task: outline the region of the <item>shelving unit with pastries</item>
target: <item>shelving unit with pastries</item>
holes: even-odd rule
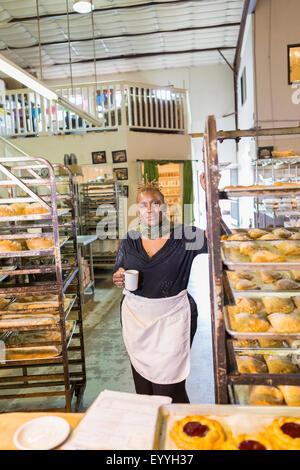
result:
[[[271,186],[255,185],[251,187],[227,187],[222,191],[218,191],[218,142],[220,138],[216,130],[215,118],[211,115],[207,120],[204,145],[206,178],[208,222],[207,228],[209,252],[213,344],[216,403],[223,404],[229,403],[247,405],[300,405],[300,308],[300,234],[298,230],[281,227],[267,229],[258,227],[251,229],[234,229],[230,235],[221,236],[220,223],[219,201],[247,197],[258,197],[262,199],[273,197],[290,198],[292,194],[300,196],[300,185]],[[228,138],[242,138],[243,131],[229,132]],[[255,131],[247,132],[245,137],[255,136]],[[267,132],[280,132],[279,128]]]
[[[0,364],[0,406],[10,409],[15,406],[26,410],[32,408],[37,412],[37,404],[56,410],[70,412],[73,406],[75,410],[79,409],[85,388],[86,378],[82,316],[82,302],[79,281],[77,235],[73,178],[70,170],[60,165],[52,165],[43,158],[21,156],[23,157],[0,158],[1,189],[0,210],[0,253],[2,281],[0,285],[0,333],[5,346]],[[68,190],[66,194],[58,193],[56,183],[56,171],[65,174],[65,186]],[[43,168],[48,170],[48,178],[41,178],[40,172]],[[37,194],[43,186],[43,197]]]
[[[273,158],[263,159],[256,159],[251,162],[254,170],[254,184],[257,185],[261,184],[266,185],[293,183],[298,184],[300,181],[300,156],[295,155],[294,150],[283,152],[274,152]],[[272,224],[276,226],[280,224],[287,226],[300,226],[300,197],[292,194],[290,198],[272,197],[267,199],[255,198],[255,212],[256,226],[259,222],[265,225]]]
[[[122,185],[116,182],[106,183],[93,182],[89,183],[84,183],[80,185],[81,215],[81,235],[93,235],[97,233],[97,226],[101,221],[105,219],[105,223],[111,223],[111,227],[116,227],[116,233],[110,233],[105,228],[105,240],[98,239],[94,244],[93,249],[93,259],[94,267],[109,267],[114,265],[119,243],[120,233],[124,233],[125,222],[124,205],[120,203],[120,199],[123,195]]]

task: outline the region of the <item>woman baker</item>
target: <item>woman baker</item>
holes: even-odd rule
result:
[[[208,251],[204,232],[196,227],[182,225],[172,226],[166,216],[166,206],[163,195],[155,183],[146,183],[137,191],[137,200],[139,220],[139,231],[129,231],[120,244],[114,269],[113,282],[117,287],[125,287],[124,278],[124,270],[139,270],[139,287],[134,293],[124,289],[121,304],[121,318],[124,343],[130,358],[136,393],[141,394],[170,396],[174,403],[189,403],[185,383],[190,371],[190,350],[197,326],[197,305],[187,290],[192,264],[197,255]]]

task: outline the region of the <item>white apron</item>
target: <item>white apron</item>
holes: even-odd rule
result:
[[[122,303],[122,330],[124,342],[132,364],[135,370],[144,378],[156,384],[173,384],[178,383],[186,379],[190,371],[190,337],[191,317],[190,304],[186,290],[173,297],[155,299],[138,296],[124,289],[124,299]]]

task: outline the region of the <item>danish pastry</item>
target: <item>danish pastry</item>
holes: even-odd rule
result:
[[[294,233],[293,234],[290,238],[290,240],[300,240],[300,233],[298,232]]]
[[[275,419],[271,425],[268,429],[268,434],[271,441],[274,447],[279,450],[300,450],[300,418],[295,418],[283,417],[281,418]]]
[[[249,281],[253,279],[253,276],[250,274],[245,272],[233,271],[228,271],[228,276],[231,281],[237,281],[243,279],[249,280]]]
[[[292,297],[293,300],[298,310],[300,311],[300,296],[299,296]]]
[[[2,205],[1,203],[0,208],[0,217],[10,217],[16,215],[14,209],[9,205]]]
[[[223,443],[221,450],[242,450],[251,451],[260,450],[262,451],[273,450],[271,442],[262,434],[252,435],[242,434],[244,435],[237,436],[234,440],[234,438],[229,439]]]
[[[293,270],[291,272],[293,277],[295,281],[300,281],[300,271],[296,270],[297,271]]]
[[[263,310],[264,306],[261,300],[259,299],[252,299],[245,297],[246,298],[241,298],[237,300],[237,305],[240,309],[241,312],[245,312],[250,314],[254,314],[259,313]]]
[[[270,386],[259,385],[251,387],[250,394],[250,400],[252,405],[257,406],[278,406],[283,404],[283,394],[278,388]]]
[[[27,215],[41,214],[48,213],[48,210],[44,207],[38,203],[30,203],[32,204],[28,204],[24,211],[24,214]]]
[[[266,309],[267,314],[277,313],[281,313],[286,314],[293,312],[294,308],[294,304],[292,300],[287,298],[271,297],[262,297],[262,301]]]
[[[236,356],[236,360],[238,368],[238,371],[242,374],[247,374],[252,373],[250,374],[261,373],[267,373],[268,371],[266,364],[263,359],[263,358],[248,356]]]
[[[277,290],[300,290],[300,284],[297,282],[292,280],[286,279],[283,279],[279,280],[275,283],[276,289]]]
[[[246,280],[247,279],[241,279],[234,283],[234,289],[237,290],[259,290],[259,288],[254,282]]]
[[[239,244],[239,249],[241,254],[250,256],[251,255],[257,251],[259,250],[259,248],[257,244],[253,242],[245,242]]]
[[[298,367],[294,364],[293,363],[289,357],[283,356],[275,356],[269,355],[271,356],[264,356],[264,358],[266,362],[268,367],[269,373],[274,374],[295,373],[299,372],[299,371]]]
[[[257,239],[263,236],[268,234],[268,232],[264,230],[256,228],[257,229],[252,229],[248,231],[249,236],[253,239]]]
[[[266,234],[259,238],[259,240],[263,241],[278,240],[278,237],[275,235],[271,233],[267,233],[269,234]]]
[[[170,432],[170,436],[173,440],[178,448],[185,450],[220,450],[221,447],[225,439],[225,434],[221,425],[221,424],[216,421],[203,416],[188,416],[176,422]]]
[[[292,236],[292,232],[291,232],[284,228],[278,228],[272,231],[272,233],[279,238],[290,238]]]
[[[299,333],[300,331],[300,314],[298,313],[294,313],[286,315],[287,314],[278,313],[274,313],[270,315],[269,314],[268,319],[272,326],[275,332],[282,333]]]
[[[258,339],[259,346],[264,349],[275,348],[281,348],[285,347],[285,343],[284,345],[283,341],[270,339]]]
[[[285,260],[287,259],[283,256],[275,254],[267,250],[261,250],[257,251],[251,255],[251,262],[256,263],[269,263],[276,262],[278,263],[287,261]]]
[[[279,272],[265,271],[260,271],[260,275],[262,282],[268,284],[276,282],[278,280],[282,279],[283,275]]]
[[[26,240],[27,246],[29,250],[37,250],[48,249],[52,247],[53,245],[53,239],[47,238],[33,238],[29,240]]]
[[[238,241],[247,240],[251,240],[251,239],[247,234],[243,233],[235,233],[237,234],[229,235],[227,239],[229,241]]]
[[[19,242],[11,240],[0,240],[0,252],[13,252],[22,251],[22,246]]]
[[[299,243],[294,241],[287,240],[279,243],[276,243],[275,246],[282,254],[286,256],[293,255],[299,255],[300,253],[300,245]]]
[[[270,325],[269,325],[268,321],[261,317],[256,316],[245,313],[240,313],[235,315],[234,322],[235,330],[239,332],[246,332],[244,333],[253,332],[264,332],[268,331]]]
[[[298,386],[279,386],[278,388],[280,389],[288,406],[300,406],[300,387]]]

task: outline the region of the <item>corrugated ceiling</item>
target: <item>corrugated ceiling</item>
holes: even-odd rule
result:
[[[73,76],[94,76],[94,47],[97,60],[97,74],[126,72],[140,70],[215,64],[225,61],[216,49],[220,48],[227,60],[232,63],[234,59],[244,1],[240,0],[157,1],[137,0],[94,0],[94,15],[73,13],[73,0],[68,0],[69,16],[66,15],[67,0],[39,0],[40,34],[44,80],[70,77],[68,31],[70,31],[72,71]],[[0,0],[0,52],[29,71],[39,73],[40,65],[36,0]],[[92,20],[94,24],[94,41],[93,36]],[[203,48],[209,51],[200,52]]]

